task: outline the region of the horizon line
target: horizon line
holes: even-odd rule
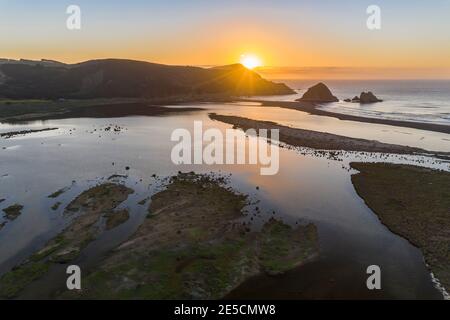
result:
[[[216,67],[237,64],[242,64],[238,61],[233,63],[209,64],[200,64],[178,63],[172,63],[160,62],[153,60],[145,60],[130,58],[117,57],[97,58],[93,58],[85,60],[81,60],[76,62],[67,62],[62,59],[37,58],[24,58],[20,57],[18,58],[0,57],[0,61],[4,60],[13,61],[29,61],[40,62],[51,61],[70,65],[75,64],[79,64],[90,61],[101,60],[125,60],[143,62],[166,65],[173,66],[191,66],[208,68],[209,67]],[[254,70],[271,68],[276,69],[292,69],[296,68],[315,69],[407,69],[411,70],[414,69],[418,70],[441,69],[446,69],[450,70],[450,66],[433,66],[427,67],[421,66],[417,67],[411,66],[400,66],[396,67],[388,66],[352,66],[348,65],[344,66],[328,65],[324,66],[312,65],[264,65],[254,68]]]

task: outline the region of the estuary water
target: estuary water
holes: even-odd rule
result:
[[[436,287],[419,250],[404,239],[390,232],[356,194],[350,179],[353,172],[348,165],[350,161],[385,161],[416,164],[450,171],[449,163],[428,157],[384,156],[355,153],[342,153],[338,160],[316,155],[312,150],[280,148],[280,168],[278,174],[271,176],[260,176],[260,165],[176,165],[171,162],[170,154],[175,142],[169,140],[174,129],[183,128],[193,131],[193,121],[202,121],[204,128],[232,129],[230,125],[210,120],[207,113],[213,112],[265,119],[299,127],[362,137],[377,133],[376,138],[386,141],[420,146],[443,151],[450,150],[449,142],[444,135],[416,130],[349,122],[330,118],[310,116],[297,111],[238,104],[202,104],[196,106],[207,110],[172,114],[168,116],[95,119],[88,118],[41,121],[18,125],[0,124],[0,132],[55,127],[59,130],[32,134],[8,139],[0,138],[0,200],[0,210],[18,202],[24,206],[22,214],[15,220],[7,223],[0,232],[0,274],[5,273],[40,248],[68,224],[68,218],[63,215],[64,207],[81,192],[113,175],[123,175],[117,180],[136,190],[121,206],[130,209],[131,218],[121,226],[106,233],[87,247],[77,263],[95,268],[92,262],[131,235],[145,216],[148,203],[143,207],[138,202],[163,188],[163,180],[155,179],[152,175],[163,178],[175,174],[179,171],[212,172],[229,176],[229,184],[234,190],[249,195],[252,201],[246,209],[252,213],[257,205],[262,213],[253,221],[255,229],[274,215],[290,224],[313,222],[319,229],[320,255],[317,261],[307,264],[278,277],[261,277],[249,280],[229,295],[235,298],[402,298],[441,299],[442,294]],[[366,268],[374,263],[382,269],[382,290],[369,291],[366,287]],[[60,286],[59,279],[47,279],[53,283],[43,283],[26,293],[24,297],[47,298],[48,288]],[[64,187],[66,191],[55,200],[47,196]],[[111,125],[120,127],[117,132],[103,130]],[[57,200],[62,203],[57,210],[50,209]],[[388,134],[383,134],[383,130],[390,130]]]

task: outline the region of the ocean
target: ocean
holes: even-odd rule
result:
[[[450,80],[326,80],[323,81],[340,101],[335,103],[326,104],[320,107],[325,110],[340,113],[366,117],[440,124],[450,125]],[[319,82],[319,80],[290,80],[273,80],[277,82],[284,82],[292,88],[296,90],[298,94],[284,96],[266,97],[263,99],[270,100],[277,100],[290,101],[301,97],[306,90],[311,86]],[[364,104],[344,102],[343,99],[359,96],[362,91],[372,91],[378,98],[383,99],[383,102],[371,104]]]

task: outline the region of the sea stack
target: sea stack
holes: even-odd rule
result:
[[[373,93],[369,91],[370,92],[362,92],[360,96],[361,97],[356,96],[351,99],[344,99],[345,102],[349,102],[365,104],[378,102],[382,102],[383,100],[377,98]]]
[[[298,101],[319,102],[335,102],[339,101],[331,92],[328,87],[324,84],[323,83],[319,83],[309,88],[305,94],[299,99],[296,100]]]
[[[383,100],[378,99],[373,93],[369,91],[370,92],[362,92],[360,96],[359,102],[363,104],[365,103],[369,103],[382,102]]]

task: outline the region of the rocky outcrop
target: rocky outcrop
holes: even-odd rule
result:
[[[362,103],[372,103],[379,102],[383,101],[379,99],[370,91],[368,92],[362,92],[360,96],[359,102]]]
[[[299,99],[296,101],[322,102],[335,102],[339,101],[331,92],[329,88],[324,84],[323,83],[319,83],[309,88],[305,94]]]
[[[348,98],[343,101],[347,102],[359,103],[363,104],[370,103],[381,102],[384,100],[379,99],[370,91],[368,92],[362,92],[360,96],[361,97],[356,96],[351,99]]]

